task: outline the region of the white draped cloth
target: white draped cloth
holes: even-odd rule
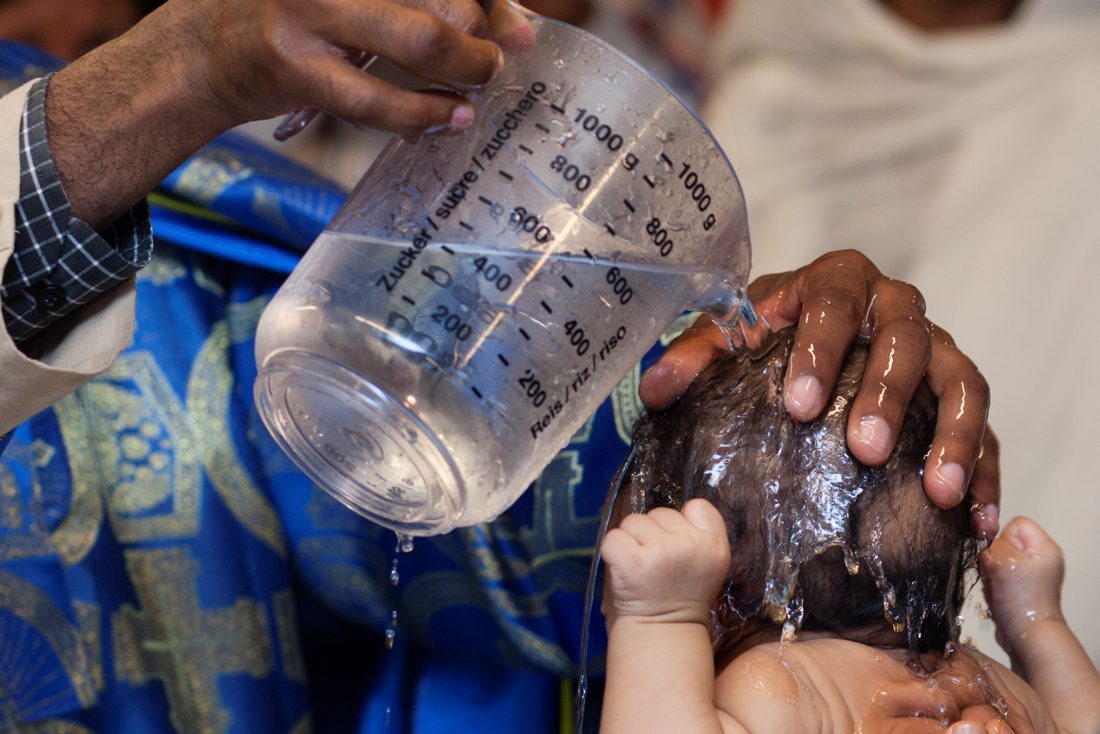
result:
[[[1100,3],[1095,0],[1035,0],[1023,2],[1011,22],[980,29],[924,34],[873,0],[738,0],[713,54],[714,78],[704,116],[733,162],[747,195],[755,274],[791,269],[830,249],[854,247],[868,254],[886,273],[916,284],[927,297],[929,317],[946,327],[987,376],[992,388],[991,421],[1002,442],[1002,524],[1017,513],[1032,516],[1064,547],[1068,568],[1063,599],[1069,621],[1095,661],[1100,661],[1100,626],[1093,624],[1100,603],[1100,295]],[[984,650],[996,651],[990,623],[971,613],[965,629]]]

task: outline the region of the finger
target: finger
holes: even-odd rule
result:
[[[999,443],[992,429],[987,425],[976,465],[969,486],[970,495],[973,503],[972,516],[972,525],[975,536],[984,540],[991,539],[997,535],[999,527],[1000,478]]]
[[[480,37],[484,37],[489,26],[488,11],[494,5],[493,0],[487,0],[483,3],[472,0],[388,0],[395,4],[411,9],[423,11],[440,18],[452,26],[466,33]]]
[[[798,323],[801,316],[802,304],[798,291],[794,286],[796,272],[769,274],[758,277],[748,286],[747,292],[757,314],[762,319],[775,331]]]
[[[961,723],[968,723],[972,725],[982,727],[973,731],[989,734],[1010,734],[1014,731],[1005,720],[1000,712],[990,704],[976,704],[964,708],[960,714]]]
[[[511,54],[522,54],[534,47],[535,39],[533,28],[530,21],[530,14],[515,4],[506,0],[495,2],[489,15],[489,25],[487,33],[488,38],[500,45],[503,50]]]
[[[941,720],[957,720],[959,710],[954,698],[939,686],[931,687],[920,681],[903,682],[899,681],[891,681],[883,685],[872,697],[872,710],[886,718],[901,717],[922,717],[933,720],[938,724]]]
[[[1005,538],[1003,534],[993,540],[990,545],[979,557],[980,568],[984,578],[992,578],[1006,561],[1011,562],[1018,551]]]
[[[685,504],[683,511],[683,517],[691,526],[708,533],[726,537],[726,528],[724,519],[721,514],[713,504],[705,499],[695,498]]]
[[[989,734],[985,726],[979,723],[971,721],[956,722],[946,729],[947,734]]]
[[[640,550],[640,545],[629,533],[618,528],[613,528],[607,532],[601,547],[601,555],[605,563],[611,566],[620,566],[635,558]]]
[[[463,97],[429,91],[419,92],[405,90],[363,73],[341,59],[327,55],[318,55],[310,62],[313,68],[312,89],[309,95],[309,104],[324,109],[335,116],[362,127],[387,131],[406,137],[415,137],[426,132],[459,131],[468,127],[473,121],[473,106]]]
[[[931,501],[941,508],[953,507],[963,499],[983,444],[989,405],[989,390],[987,382],[974,365],[955,345],[949,334],[939,327],[932,327],[932,358],[927,371],[928,384],[938,399],[938,418],[932,447],[924,468],[924,487]],[[988,493],[989,487],[985,486],[982,491]],[[999,497],[999,486],[995,492]]]
[[[488,83],[503,64],[503,57],[497,45],[464,32],[443,18],[425,11],[388,3],[377,5],[372,13],[334,13],[321,32],[338,45],[368,51],[388,59],[412,75],[456,89],[465,90],[479,88]]]
[[[1002,537],[1016,549],[1031,554],[1046,552],[1057,554],[1061,554],[1061,550],[1057,543],[1034,521],[1027,517],[1020,516],[1013,519],[1004,530]]]
[[[650,409],[658,410],[668,407],[683,393],[691,382],[709,363],[726,350],[726,343],[718,328],[708,316],[702,316],[691,327],[670,343],[658,362],[645,372],[639,386],[639,395],[643,403]]]
[[[931,354],[930,336],[924,317],[924,299],[916,288],[900,281],[884,280],[875,288],[866,323],[872,340],[861,386],[850,411],[847,432],[849,447],[856,458],[868,465],[880,465],[889,457],[901,427],[907,407],[917,387],[923,379]]]
[[[852,253],[829,253],[797,273],[794,286],[802,306],[784,385],[784,401],[789,413],[798,420],[806,421],[814,419],[821,413],[834,386],[841,367],[852,342],[859,332],[868,303],[869,279],[878,276],[878,270],[863,256],[854,257]]]
[[[678,514],[667,508],[658,508],[647,514],[633,514],[625,518],[619,527],[626,532],[641,546],[650,545],[663,541],[667,536],[667,532],[651,515],[663,510]]]
[[[690,526],[682,513],[670,508],[656,508],[647,513],[647,517],[657,526],[667,533],[674,534],[684,534],[689,530]]]

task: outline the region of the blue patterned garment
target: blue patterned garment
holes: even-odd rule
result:
[[[258,317],[274,291],[345,197],[336,186],[242,138],[227,135],[181,166],[152,199],[157,246],[153,260],[139,275],[135,340],[109,371],[15,430],[0,462],[0,731],[140,733],[183,732],[554,732],[570,728],[560,717],[563,680],[575,675],[586,577],[601,504],[640,407],[636,401],[637,367],[515,507],[495,522],[416,542],[415,550],[398,558],[399,583],[390,584],[395,535],[354,515],[312,485],[275,446],[252,407],[253,336]],[[53,66],[49,60],[25,47],[0,43],[0,72],[10,87]],[[600,669],[606,640],[598,617],[589,656]],[[395,648],[383,644],[396,611]]]

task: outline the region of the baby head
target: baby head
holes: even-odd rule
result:
[[[882,467],[865,467],[850,454],[845,441],[848,409],[860,385],[869,350],[857,344],[848,355],[830,405],[813,423],[793,421],[783,405],[781,387],[794,336],[788,329],[751,355],[730,356],[711,365],[669,410],[646,415],[634,429],[636,453],[617,502],[619,512],[643,512],[658,506],[678,507],[698,496],[713,502],[725,519],[733,554],[726,591],[716,605],[717,634],[729,641],[761,621],[790,624],[789,629],[828,631],[867,644],[904,646],[913,654],[943,647],[958,637],[957,616],[964,598],[964,571],[973,565],[975,550],[966,502],[947,512],[931,504],[922,488],[921,470],[935,430],[937,400],[923,383],[909,405],[895,450]]]

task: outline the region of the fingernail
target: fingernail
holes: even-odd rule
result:
[[[461,103],[454,108],[449,125],[449,128],[454,131],[461,131],[469,128],[474,119],[474,111],[472,106],[468,103]]]
[[[949,463],[938,466],[935,470],[936,478],[951,492],[952,501],[952,506],[959,503],[963,498],[965,494],[965,472],[961,466],[956,463]]]
[[[950,734],[986,734],[986,728],[980,724],[967,722],[963,722],[956,724],[949,729]]]
[[[891,442],[891,431],[887,424],[882,418],[875,416],[866,416],[860,420],[855,439],[858,443],[862,444],[879,456],[885,458],[889,453]]]
[[[530,22],[523,14],[510,8],[504,8],[499,12],[493,13],[491,17],[491,26],[488,36],[506,51],[514,54],[526,52],[534,46],[535,40],[533,28]]]
[[[996,536],[999,530],[999,507],[995,504],[987,504],[984,509],[986,532],[987,536],[991,539]]]
[[[797,417],[810,418],[820,403],[822,390],[821,383],[816,377],[807,375],[798,378],[791,384],[786,393],[786,403],[789,409],[793,408],[798,415]]]

